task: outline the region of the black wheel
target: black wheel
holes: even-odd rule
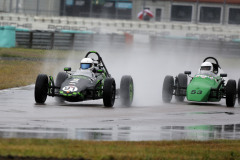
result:
[[[104,82],[103,91],[103,102],[105,107],[112,107],[114,105],[116,92],[116,87],[115,80],[112,78],[106,78]]]
[[[176,86],[176,94],[178,95],[175,95],[175,98],[177,102],[183,102],[185,98],[185,96],[178,96],[181,95],[186,95],[186,89],[180,89],[180,87],[187,87],[187,83],[188,79],[187,80],[187,75],[182,73],[179,73],[177,79],[178,79],[176,83],[175,82]]]
[[[39,74],[36,80],[35,87],[35,92],[34,94],[36,103],[38,103],[42,104],[46,101],[48,89],[48,76],[44,74]]]
[[[57,87],[61,87],[62,83],[68,78],[68,74],[65,72],[59,72],[57,76],[55,86]],[[60,97],[55,97],[55,100],[58,102],[64,102],[64,98]],[[59,89],[55,89],[56,94],[58,91],[59,93]]]
[[[234,80],[230,80],[232,79],[228,80],[226,87],[226,103],[227,107],[234,107],[236,99],[236,81]]]
[[[171,76],[167,75],[164,80],[163,85],[162,94],[162,98],[163,102],[168,103],[170,103],[172,99],[173,92],[174,80],[173,76]]]
[[[237,89],[238,97],[238,104],[240,104],[240,78],[238,81],[238,91]]]
[[[120,87],[120,93],[121,103],[126,106],[131,106],[133,100],[134,92],[134,86],[132,77],[128,75],[126,75],[121,78]]]

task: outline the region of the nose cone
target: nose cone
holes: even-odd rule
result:
[[[209,96],[211,91],[211,88],[215,88],[215,80],[212,78],[204,77],[206,78],[198,77],[194,77],[190,84],[188,85],[187,90],[187,98],[189,101],[206,102],[209,100]]]
[[[208,85],[189,85],[187,88],[187,99],[190,101],[206,102],[208,101],[208,98],[210,94],[211,87]]]
[[[65,92],[63,93],[68,93],[68,94],[76,92],[77,93],[78,93],[85,90],[86,89],[92,86],[92,83],[90,79],[86,77],[73,77],[68,79],[62,84],[61,89],[61,91]]]

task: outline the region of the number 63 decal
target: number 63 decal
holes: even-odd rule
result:
[[[192,89],[191,94],[202,94],[202,90],[193,90]]]

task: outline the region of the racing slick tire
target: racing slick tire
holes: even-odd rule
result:
[[[105,107],[112,107],[114,105],[116,92],[116,87],[115,80],[112,78],[106,78],[104,82],[103,91],[103,102]]]
[[[129,75],[126,75],[122,76],[120,84],[120,97],[122,105],[127,106],[131,106],[133,100],[134,92],[134,85],[132,77]]]
[[[62,83],[68,78],[68,74],[64,72],[59,72],[57,76],[55,86],[57,87],[61,87]],[[64,102],[64,98],[60,97],[55,97],[55,100],[60,103],[63,102]],[[55,93],[60,91],[58,90],[60,89],[55,89],[54,93],[55,91]]]
[[[163,84],[162,95],[162,99],[164,103],[170,103],[172,99],[173,92],[174,80],[173,76],[171,76],[167,75],[164,80]]]
[[[45,74],[39,74],[36,80],[35,87],[35,89],[34,94],[36,103],[42,104],[46,101],[48,89],[48,76]]]
[[[234,107],[236,99],[236,81],[231,79],[229,80],[228,81],[226,87],[226,103],[227,107]]]
[[[238,95],[238,104],[240,104],[240,78],[238,81],[238,87],[237,91]]]
[[[176,93],[178,94],[182,94],[180,95],[185,94],[186,94],[186,92],[185,88],[184,90],[179,88],[180,87],[187,87],[187,85],[188,79],[186,74],[180,73],[179,73],[177,78],[178,80],[176,84],[175,82],[176,88]],[[185,98],[185,96],[183,96],[175,95],[175,98],[177,102],[183,102]],[[182,92],[184,92],[185,90],[185,93]]]

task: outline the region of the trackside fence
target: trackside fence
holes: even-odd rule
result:
[[[215,40],[206,38],[188,37],[173,37],[169,36],[149,35],[145,35],[144,39],[148,39],[148,41],[140,42],[136,35],[128,34],[129,33],[121,34],[115,34],[85,33],[65,33],[57,31],[42,31],[38,30],[28,31],[20,31],[16,30],[16,47],[29,48],[38,49],[42,49],[73,50],[98,49],[104,49],[110,47],[116,49],[123,49],[130,46],[132,44],[143,45],[145,44],[153,49],[156,48],[168,47],[170,48],[174,47],[193,48],[209,49],[218,48],[220,53],[230,52],[234,52],[239,55],[240,43],[240,39],[229,39],[229,41],[222,40],[216,39]]]
[[[121,48],[125,47],[128,42],[128,40],[125,35],[121,34],[101,34],[79,33],[64,33],[60,32],[38,31],[16,31],[16,46],[19,47],[27,48],[42,49],[49,49],[70,50],[80,50],[85,49],[89,47],[94,48],[104,48],[110,46],[114,47],[115,48]]]
[[[166,48],[181,47],[185,49],[189,48],[200,49],[218,49],[219,51],[217,52],[222,53],[224,53],[225,54],[229,52],[233,52],[239,55],[240,44],[240,40],[238,39],[226,41],[220,40],[205,39],[189,38],[181,38],[173,37],[155,36],[150,36],[149,39],[149,43],[153,49],[156,48],[160,48],[164,47]]]

